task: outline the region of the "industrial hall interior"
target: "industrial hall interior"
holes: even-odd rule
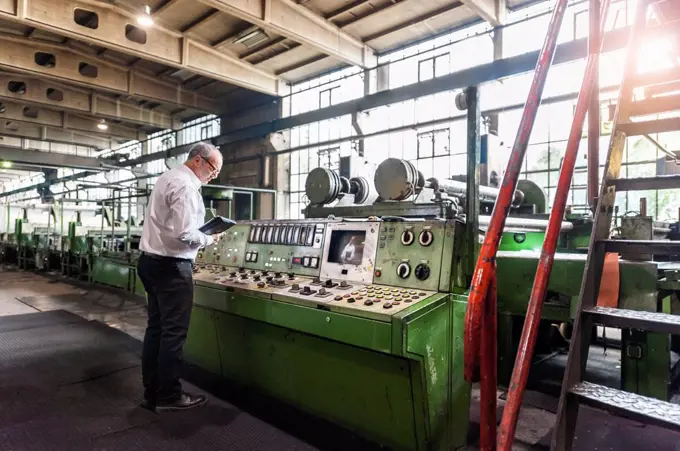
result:
[[[315,451],[535,451],[677,451],[680,440],[680,0],[0,0],[0,451]]]

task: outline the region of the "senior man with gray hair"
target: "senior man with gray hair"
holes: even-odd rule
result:
[[[142,371],[144,390],[143,406],[157,412],[183,410],[204,405],[207,398],[183,392],[179,377],[182,361],[182,351],[187,334],[193,301],[193,286],[192,273],[193,263],[200,248],[211,245],[218,237],[206,235],[199,231],[205,216],[205,209],[200,191],[201,186],[217,177],[222,167],[223,159],[218,149],[208,143],[198,143],[192,147],[185,163],[179,167],[168,171],[159,177],[150,196],[146,212],[140,248],[142,252],[138,265],[138,273],[146,291],[148,302],[148,322],[143,344]]]

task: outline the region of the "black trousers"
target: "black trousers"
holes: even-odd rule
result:
[[[141,255],[138,264],[138,274],[147,292],[148,306],[148,322],[143,344],[142,371],[145,398],[152,402],[172,402],[180,398],[182,391],[179,377],[182,364],[183,346],[185,342],[189,325],[193,299],[192,262],[188,260],[182,260],[146,254]]]

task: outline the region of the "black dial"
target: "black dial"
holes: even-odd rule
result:
[[[423,230],[419,235],[418,240],[420,245],[424,246],[426,247],[431,245],[434,239],[433,234],[430,230]]]
[[[414,237],[415,239],[414,233],[410,230],[406,230],[402,233],[401,238],[401,243],[404,245],[411,245],[414,241]]]
[[[421,263],[417,265],[414,271],[416,278],[423,281],[429,278],[430,274],[430,267],[426,264]]]

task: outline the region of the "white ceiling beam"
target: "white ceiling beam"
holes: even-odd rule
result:
[[[141,107],[132,102],[128,102],[99,94],[93,91],[67,87],[62,84],[18,74],[0,73],[0,100],[14,100],[61,111],[66,111],[129,123],[166,129],[179,129],[182,122],[168,114]],[[24,89],[19,92],[14,92],[9,89],[11,83],[15,87],[18,83],[23,83]]]
[[[272,95],[278,95],[280,81],[276,76],[228,54],[215,51],[208,46],[195,41],[176,31],[165,29],[157,25],[144,30],[136,24],[136,19],[133,14],[111,4],[89,0],[18,0],[14,2],[0,1],[0,18],[12,21],[27,26],[51,32],[97,46],[109,48],[133,57],[138,57],[181,69],[185,69],[210,78]],[[94,13],[98,16],[96,28],[80,25],[74,20],[74,11],[81,9]]]
[[[262,1],[240,0],[198,0],[214,8],[251,23],[266,30],[270,30],[295,41],[311,46],[321,52],[362,68],[372,68],[376,63],[376,57],[373,49],[347,33],[342,31],[338,27],[304,7],[289,0],[270,0]]]

